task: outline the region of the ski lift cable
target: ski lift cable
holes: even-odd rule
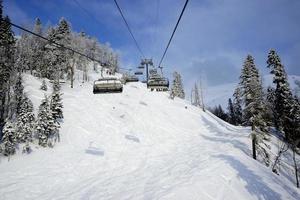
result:
[[[161,58],[161,59],[158,66],[160,67],[160,66],[163,61],[165,56],[170,44],[177,29],[179,23],[185,10],[187,5],[189,1],[190,0],[186,0],[186,1],[179,17],[176,24],[171,36],[169,40],[165,50],[162,57]]]
[[[92,19],[96,21],[100,26],[102,26],[101,22],[95,17],[93,16],[95,15],[93,15],[79,3],[77,0],[73,0],[73,1],[78,7],[82,9],[85,14],[87,15]]]
[[[138,50],[144,59],[144,57],[145,57],[143,52],[140,47],[132,32],[128,23],[117,1],[118,0],[114,0],[114,2],[124,22],[130,34],[133,39],[136,46]]]
[[[0,20],[10,24],[12,26],[19,29],[31,34],[35,36],[43,39],[47,41],[53,46],[58,46],[62,48],[70,51],[76,54],[80,55],[89,59],[93,61],[97,62],[101,65],[105,64],[104,63],[89,56],[85,54],[71,48],[58,43],[54,41],[50,40],[47,38],[34,32],[27,29],[11,22],[9,21],[3,20],[5,19],[0,19]]]
[[[157,46],[158,35],[157,37],[158,33],[158,25],[159,13],[160,15],[159,10],[160,4],[160,0],[157,0],[156,3],[156,7],[155,22],[155,26],[153,40],[153,44],[157,47],[154,49],[158,50],[157,49],[158,44]]]

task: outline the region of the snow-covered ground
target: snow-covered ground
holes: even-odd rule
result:
[[[204,113],[199,108],[192,106],[186,101],[178,99],[170,100],[167,93],[149,92],[143,83],[130,83],[124,86],[123,93],[107,94],[92,94],[92,83],[76,84],[73,90],[66,83],[63,87],[64,114],[65,119],[61,129],[61,142],[56,144],[54,148],[41,148],[35,147],[32,153],[28,155],[18,155],[11,157],[10,161],[2,157],[0,161],[0,200],[13,199],[113,199],[180,199],[226,199],[230,200],[253,199],[300,199],[300,193],[292,182],[283,176],[277,176],[268,168],[251,159],[249,132],[248,128],[236,127],[232,126],[215,117],[208,112]],[[25,75],[25,89],[37,108],[44,93],[39,89],[41,81],[29,75]]]
[[[221,85],[214,86],[210,86],[206,88],[204,88],[204,100],[206,105],[212,107],[220,105],[225,109],[227,108],[228,104],[228,100],[229,98],[233,98],[232,96],[236,87],[237,87],[237,83],[230,83]],[[296,91],[297,85],[296,87],[295,80],[296,80],[300,81],[300,76],[292,75],[288,75],[290,86],[294,93],[295,94],[296,92],[298,96],[300,93],[299,88],[297,92]],[[264,76],[263,77],[263,84],[265,88],[272,85],[273,77],[273,75],[266,75]]]

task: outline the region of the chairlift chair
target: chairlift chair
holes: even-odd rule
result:
[[[138,82],[139,80],[137,76],[133,75],[130,75],[126,77],[126,82]]]
[[[133,74],[138,75],[143,75],[143,72],[141,71],[137,71]]]
[[[142,69],[146,68],[142,65],[141,65],[136,68],[140,69]]]
[[[93,91],[94,94],[99,93],[107,93],[122,92],[123,90],[123,86],[120,80],[116,78],[112,77],[114,78],[102,78],[95,81],[94,80]]]
[[[169,87],[169,80],[166,78],[157,73],[157,69],[154,68],[149,70],[149,75],[150,73],[149,79],[147,83],[147,88],[150,88],[151,91],[155,91],[153,90],[160,91],[168,91]]]

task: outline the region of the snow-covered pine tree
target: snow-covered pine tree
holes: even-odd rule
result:
[[[45,45],[44,61],[48,64],[43,67],[45,68],[40,69],[41,76],[46,78],[54,80],[55,78],[58,74],[59,68],[58,69],[57,55],[59,52],[58,47],[54,46],[51,42],[47,42]],[[55,30],[53,27],[49,27],[48,31],[47,32],[47,36],[46,36],[50,41],[55,42]]]
[[[31,64],[30,60],[32,52],[31,45],[31,39],[28,33],[26,32],[22,32],[21,37],[21,38],[17,40],[16,45],[16,61],[15,65],[16,67],[18,72],[24,72],[30,69]]]
[[[63,105],[62,101],[61,94],[57,92],[56,92],[52,94],[51,105],[52,114],[55,121],[58,121],[59,119],[63,119]]]
[[[183,90],[183,85],[182,81],[181,76],[178,72],[175,71],[173,74],[173,83],[171,89],[170,96],[173,100],[174,97],[178,97],[182,99],[186,98],[185,97],[184,88]]]
[[[71,29],[69,23],[63,18],[61,18],[59,22],[59,24],[55,31],[54,40],[56,42],[65,46],[71,46]],[[55,55],[56,55],[58,68],[60,71],[60,73],[59,78],[63,78],[64,73],[67,73],[69,65],[70,65],[69,60],[70,59],[72,54],[68,50],[59,48],[60,49],[55,49],[58,50]]]
[[[53,84],[53,93],[52,93],[50,106],[52,113],[53,118],[59,125],[59,120],[62,119],[63,119],[63,110],[62,95],[60,92],[60,86],[58,82],[56,80]]]
[[[47,85],[45,79],[43,79],[42,84],[40,88],[42,90],[47,91],[48,87],[47,89]]]
[[[36,36],[32,35],[31,38],[31,50],[32,48],[30,59],[31,70],[31,74],[32,74],[32,70],[36,70],[38,73],[39,77],[43,77],[41,76],[44,75],[44,69],[43,69],[47,64],[44,60],[44,48],[45,44],[46,44],[44,40]],[[41,20],[38,18],[36,18],[34,27],[33,32],[39,34],[39,35],[43,35],[43,30]]]
[[[52,147],[53,146],[55,141],[58,139],[59,135],[58,129],[58,125],[53,118],[47,96],[45,96],[45,97],[42,101],[38,112],[36,129],[39,142],[39,146],[40,145],[44,147],[48,146]]]
[[[17,132],[18,130],[17,138],[19,143],[32,142],[33,134],[34,130],[34,126],[35,118],[33,111],[33,105],[30,99],[25,95],[24,94],[22,101],[20,112],[17,118]]]
[[[16,150],[17,139],[16,136],[16,131],[13,123],[11,122],[6,122],[4,127],[3,130],[3,136],[2,141],[0,147],[1,145],[1,151],[3,155],[8,156],[15,154]]]
[[[82,83],[88,81],[88,61],[86,57],[80,56],[78,60],[78,64],[80,67],[82,71]],[[81,32],[80,35],[79,40],[80,38],[80,45],[81,51],[85,52],[87,54],[91,54],[91,51],[89,51],[89,39],[87,38],[85,33]]]
[[[271,72],[274,75],[273,80],[274,85],[275,83],[274,100],[274,114],[275,126],[280,132],[284,133],[285,138],[289,141],[291,139],[290,136],[292,134],[293,128],[292,129],[290,114],[293,107],[293,100],[292,93],[289,86],[287,75],[284,68],[283,64],[281,62],[280,58],[276,52],[275,50],[271,49],[268,55],[268,61],[267,59],[268,68],[270,68]]]
[[[24,88],[22,81],[22,77],[21,73],[18,73],[17,79],[15,84],[14,87],[14,94],[16,110],[16,114],[18,115],[20,113],[23,96]]]
[[[232,125],[237,125],[236,121],[236,117],[233,104],[231,98],[229,98],[228,102],[228,106],[227,110],[228,108],[228,113],[229,123],[234,124]]]
[[[262,85],[259,73],[254,63],[254,58],[250,55],[248,55],[244,63],[241,74],[240,79],[240,86],[242,90],[242,94],[244,105],[243,115],[245,120],[245,124],[251,126],[252,132],[252,138],[253,158],[256,159],[256,153],[261,154],[262,158],[266,165],[269,165],[269,156],[266,149],[269,148],[264,141],[267,137],[266,135],[267,131],[266,126],[266,122],[264,118],[265,109],[266,109],[263,99]]]
[[[295,80],[294,82],[296,86],[295,90],[295,94],[300,101],[300,80]]]
[[[0,103],[0,130],[1,130],[3,126],[8,115],[9,105],[9,95],[10,91],[11,83],[10,81],[14,66],[15,39],[14,34],[11,29],[11,25],[9,24],[10,20],[7,16],[5,18],[3,15],[3,11],[2,0],[0,0]]]
[[[70,64],[69,61],[71,59],[72,55],[68,50],[61,48],[57,46],[52,43],[53,42],[67,46],[71,46],[71,32],[69,23],[64,19],[62,18],[59,23],[58,27],[55,29],[52,27],[50,27],[47,34],[47,38],[52,42],[49,42],[45,45],[46,51],[44,55],[48,67],[46,75],[47,78],[54,80],[54,79],[63,78],[65,73],[67,73]]]
[[[258,102],[262,100],[262,88],[259,73],[254,63],[254,58],[250,55],[248,55],[244,63],[241,74],[240,79],[240,84],[242,91],[243,102],[245,106],[244,111],[243,109],[244,114],[245,124],[247,125],[251,125],[251,121],[249,120],[253,117],[253,113],[252,111],[254,106],[253,102],[257,102],[259,105],[263,102]]]
[[[299,147],[300,147],[300,102],[296,95],[294,98],[292,104],[292,109],[289,116],[291,121],[291,128],[290,128],[292,133],[290,135],[291,140],[293,141],[297,141],[298,144],[294,144]]]
[[[191,95],[192,99],[192,105],[194,105],[200,107],[201,105],[200,97],[199,92],[199,90],[197,84],[196,82],[192,91],[192,97]]]
[[[266,94],[265,103],[266,101],[266,118],[268,126],[272,126],[276,123],[276,119],[274,119],[275,105],[275,89],[269,86],[267,89]]]
[[[291,112],[290,113],[290,120],[292,120],[291,125],[292,125],[291,128],[292,134],[290,134],[290,141],[292,141],[292,145],[293,157],[294,166],[296,181],[296,185],[298,189],[300,187],[299,182],[299,173],[298,162],[296,158],[296,154],[298,153],[298,149],[300,146],[300,104],[299,100],[296,95],[294,98],[293,104],[293,108]]]
[[[61,87],[59,81],[58,80],[54,80],[53,83],[52,87],[53,91],[53,93],[56,92],[60,92]]]
[[[240,87],[238,86],[235,90],[233,96],[234,98],[233,103],[233,107],[236,119],[236,125],[241,125],[243,123],[242,106],[242,99],[241,95],[242,96]]]

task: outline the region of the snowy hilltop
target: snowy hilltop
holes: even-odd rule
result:
[[[64,120],[61,124],[60,141],[53,149],[34,146],[32,154],[22,155],[20,151],[8,161],[6,157],[1,157],[0,164],[1,177],[0,182],[0,193],[1,199],[138,199],[268,199],[300,199],[300,192],[296,188],[292,179],[287,176],[274,174],[270,169],[251,158],[251,142],[249,138],[250,130],[246,128],[233,126],[219,119],[207,111],[203,112],[200,108],[190,105],[187,101],[177,98],[171,100],[166,92],[150,92],[142,82],[124,84],[123,93],[105,94],[92,94],[92,81],[83,83],[75,81],[73,90],[67,83],[62,84],[62,89],[64,104]],[[27,74],[23,74],[25,92],[32,101],[35,111],[46,93],[41,90],[42,80]],[[51,84],[47,80],[48,89]]]

